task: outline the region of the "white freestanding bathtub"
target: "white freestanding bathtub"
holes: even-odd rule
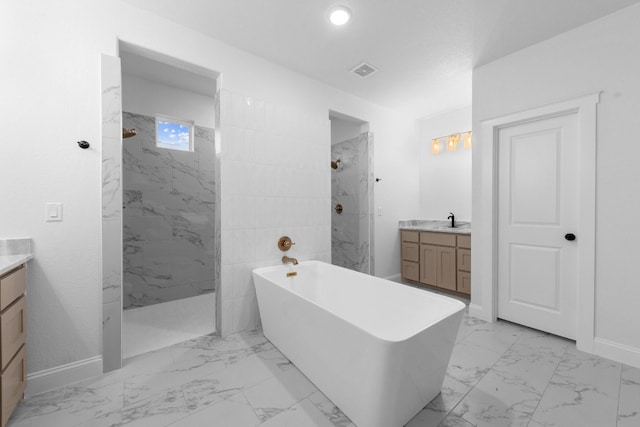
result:
[[[439,393],[463,314],[464,304],[460,301],[318,261],[305,261],[296,266],[280,266],[254,269],[253,274],[264,335],[359,427],[402,427]]]

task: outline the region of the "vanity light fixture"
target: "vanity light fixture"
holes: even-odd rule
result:
[[[329,19],[332,24],[336,26],[340,26],[344,25],[349,21],[351,17],[351,13],[350,9],[345,6],[336,6],[331,9],[329,13]]]
[[[460,134],[456,134],[448,136],[446,146],[446,150],[449,151],[455,151],[457,147],[457,143],[459,142],[460,138]]]
[[[465,135],[463,144],[464,148],[471,148],[472,146],[472,131],[468,131]]]
[[[446,151],[455,151],[459,142],[461,141],[461,134],[464,134],[463,145],[464,148],[471,148],[472,131],[467,131],[465,132],[457,133],[446,136],[442,136],[432,139],[431,148],[431,152],[434,154],[439,154],[442,150],[442,146],[441,139],[446,138],[446,143],[444,144]]]
[[[439,154],[441,150],[441,144],[439,139],[437,138],[436,138],[432,140],[431,151],[434,154]]]

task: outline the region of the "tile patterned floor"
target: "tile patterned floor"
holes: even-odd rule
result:
[[[9,427],[142,426],[198,427],[203,426],[238,427],[250,426],[273,427],[356,427],[268,341],[259,330],[234,334],[224,339],[206,336],[129,359],[121,370],[28,399],[20,404],[9,423]],[[441,393],[408,423],[406,427],[451,426],[527,426],[640,427],[640,370],[577,351],[573,342],[502,321],[490,324],[465,315]]]

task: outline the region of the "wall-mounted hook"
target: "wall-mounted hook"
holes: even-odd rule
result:
[[[89,142],[82,140],[81,141],[77,141],[77,143],[81,149],[86,149],[90,147],[90,146]]]
[[[379,182],[383,179],[381,178],[375,178],[376,183],[377,182]]]

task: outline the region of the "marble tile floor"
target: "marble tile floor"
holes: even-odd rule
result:
[[[9,427],[142,426],[204,427],[209,426],[232,427],[295,427],[316,426],[355,427],[353,423],[338,409],[265,338],[259,329],[225,337],[205,336],[128,359],[120,370],[24,400],[9,421]],[[573,342],[506,322],[487,323],[470,317],[465,313],[441,393],[408,423],[406,427],[451,426],[540,426],[623,427],[640,426],[640,370],[578,351]]]

